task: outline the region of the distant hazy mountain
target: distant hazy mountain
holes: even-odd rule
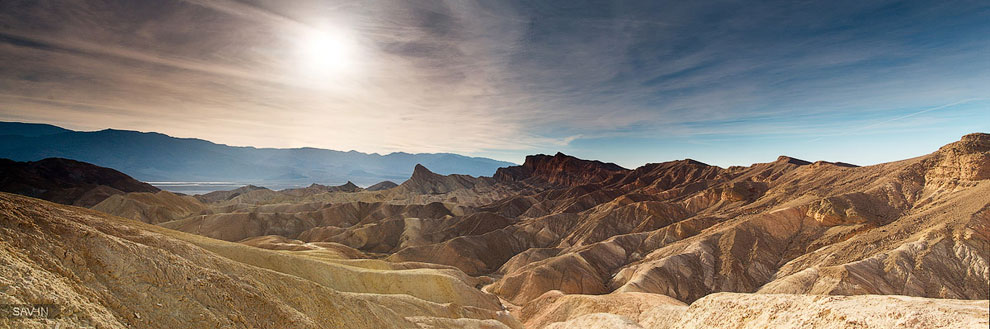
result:
[[[512,166],[512,163],[477,157],[468,157],[449,153],[427,154],[392,153],[387,155],[369,154],[353,151],[348,152],[311,148],[279,149],[229,146],[198,139],[171,137],[163,134],[109,129],[89,132],[73,131],[50,125],[7,122],[0,122],[0,157],[20,161],[34,161],[51,157],[69,158],[119,170],[142,181],[229,181],[259,183],[342,183],[349,180],[364,186],[387,180],[404,180],[410,176],[416,164],[422,164],[441,174],[493,175],[498,167]]]

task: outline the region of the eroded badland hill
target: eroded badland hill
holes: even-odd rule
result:
[[[275,191],[256,186],[192,197],[161,191],[116,192],[87,209],[0,193],[0,303],[58,303],[67,311],[57,320],[1,320],[0,325],[46,327],[57,321],[101,327],[172,327],[539,328],[809,328],[961,328],[986,328],[990,322],[990,134],[970,134],[923,157],[864,167],[822,161],[810,162],[787,157],[746,167],[721,168],[690,160],[650,164],[634,169],[557,154],[529,156],[523,165],[499,169],[493,177],[436,174],[419,165],[408,181],[363,189],[352,184]]]

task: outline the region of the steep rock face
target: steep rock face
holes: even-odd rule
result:
[[[990,179],[990,134],[982,133],[976,133],[963,136],[961,140],[942,147],[924,164],[928,167],[926,179],[943,178],[966,180],[981,180]]]
[[[552,156],[542,154],[538,155],[527,156],[523,165],[503,168],[499,168],[493,177],[496,181],[505,182],[520,182],[537,186],[567,187],[593,183],[605,180],[613,175],[627,170],[615,164],[584,160],[558,153]]]
[[[808,161],[807,161],[787,156],[781,154],[775,162],[778,163],[786,163],[800,166],[809,165],[813,163]]]
[[[666,199],[679,196],[688,193],[696,192],[708,187],[715,181],[726,179],[724,169],[689,159],[682,160],[647,164],[623,175],[613,177],[609,183],[613,185],[622,186],[628,189],[639,189],[642,193],[653,195],[660,199]]]
[[[0,191],[13,193],[35,197],[59,203],[87,207],[93,206],[110,196],[130,192],[159,192],[158,188],[136,180],[127,175],[115,170],[73,160],[58,158],[49,158],[32,162],[18,162],[0,158]]]

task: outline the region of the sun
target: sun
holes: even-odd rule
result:
[[[298,42],[299,61],[301,68],[309,74],[318,75],[334,74],[336,75],[351,72],[356,64],[355,59],[356,46],[354,41],[341,31],[323,28],[315,28],[308,31]]]

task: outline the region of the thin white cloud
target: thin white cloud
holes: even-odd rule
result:
[[[0,14],[8,26],[1,33],[18,41],[0,43],[0,59],[8,63],[0,80],[5,88],[0,117],[66,124],[71,127],[109,127],[163,132],[182,137],[198,137],[229,144],[282,147],[310,146],[384,153],[395,151],[525,154],[562,148],[582,139],[627,137],[646,138],[774,133],[805,136],[834,134],[846,122],[861,122],[853,114],[868,112],[882,117],[893,109],[973,98],[987,90],[990,64],[973,60],[990,47],[984,39],[964,39],[947,44],[912,43],[913,36],[929,32],[926,27],[909,24],[917,16],[877,17],[875,22],[836,26],[834,20],[877,9],[875,2],[845,5],[809,4],[810,10],[790,3],[771,5],[721,4],[636,2],[608,4],[600,8],[520,2],[460,1],[260,1],[204,0],[162,1],[160,11],[142,11],[140,3],[121,1],[119,5],[136,9],[135,13],[106,10],[100,2],[39,0],[35,9]],[[323,28],[338,30],[355,44],[348,73],[314,75],[302,64],[296,50],[308,31]],[[824,121],[806,120],[803,116],[819,116]]]

